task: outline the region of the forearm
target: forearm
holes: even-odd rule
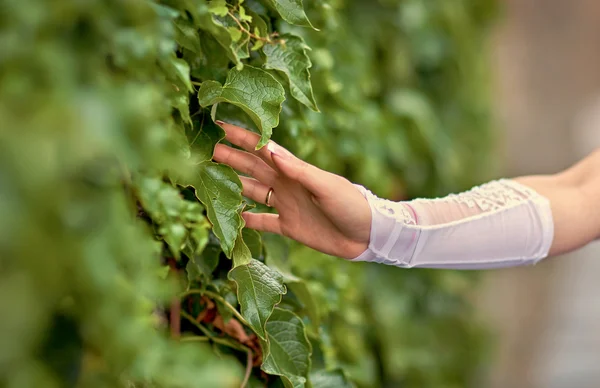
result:
[[[526,176],[517,178],[513,180],[531,188],[550,201],[554,226],[554,236],[549,255],[556,255],[577,249],[600,237],[600,151],[596,151],[572,167],[560,173],[552,175]]]
[[[480,269],[532,264],[549,255],[554,255],[578,248],[598,237],[600,230],[599,212],[595,210],[595,201],[600,198],[600,153],[596,153],[566,171],[554,175],[521,177],[507,180],[493,181],[463,193],[450,195],[440,199],[421,199],[405,202],[394,202],[380,199],[362,188],[363,193],[368,200],[372,210],[372,223],[369,249],[355,260],[373,261],[404,267],[419,267]]]

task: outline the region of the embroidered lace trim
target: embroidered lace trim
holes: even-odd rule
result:
[[[410,201],[414,203],[429,204],[437,202],[449,203],[453,203],[466,206],[471,209],[477,208],[483,212],[492,212],[518,205],[538,195],[530,189],[523,186],[517,186],[507,180],[497,180],[475,187],[468,191],[457,194],[451,194],[443,198],[425,199],[420,198]]]

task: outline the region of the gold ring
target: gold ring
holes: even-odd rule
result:
[[[270,200],[274,190],[272,189],[274,188],[270,188],[266,196],[265,204],[267,207],[271,207],[270,202]]]

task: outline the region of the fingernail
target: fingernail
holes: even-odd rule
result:
[[[280,157],[284,159],[290,159],[293,155],[288,151],[284,148],[272,141],[269,141],[267,145],[267,150],[271,152],[271,153]]]
[[[220,120],[215,120],[215,123],[220,126],[222,126],[226,123]]]

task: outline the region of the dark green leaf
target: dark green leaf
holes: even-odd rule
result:
[[[196,189],[199,199],[203,203],[207,210],[208,217],[213,226],[213,232],[219,239],[224,253],[231,259],[233,249],[241,228],[243,221],[239,213],[242,205],[241,184],[237,174],[228,166],[207,161],[198,164],[198,177],[193,185]]]
[[[261,235],[258,231],[252,229],[242,228],[242,233],[244,241],[249,249],[253,258],[257,259],[261,258],[262,254],[262,247],[263,247]],[[248,211],[247,207],[244,211]]]
[[[266,57],[265,68],[277,70],[283,73],[287,78],[292,96],[300,102],[315,111],[319,111],[318,110],[314,97],[311,83],[309,70],[312,65],[310,60],[306,52],[308,48],[303,39],[297,36],[289,34],[285,34],[281,36],[281,41],[275,44],[268,44],[263,47],[263,51]]]
[[[259,261],[253,259],[250,263],[236,267],[230,271],[228,277],[237,284],[237,294],[241,309],[242,314],[259,337],[266,339],[265,325],[271,314],[275,305],[281,301],[281,297],[286,291],[282,277],[279,273],[268,267]]]
[[[302,0],[268,0],[269,4],[276,10],[284,20],[291,24],[292,24],[314,28],[308,19],[304,10]]]
[[[272,129],[278,125],[281,105],[285,99],[283,87],[269,74],[263,70],[249,66],[245,66],[242,70],[233,69],[229,72],[226,83],[222,86],[216,81],[207,81],[202,84],[198,94],[199,102],[203,107],[212,105],[221,102],[228,102],[241,108],[248,114],[259,128],[262,134],[257,149],[265,145],[271,137]]]
[[[199,277],[203,277],[206,279],[210,279],[219,262],[219,258],[221,250],[218,246],[212,245],[207,245],[201,253],[190,256],[186,268],[187,275],[190,282],[198,280]]]
[[[188,141],[192,150],[194,155],[201,161],[210,161],[213,157],[215,145],[225,137],[225,133],[222,128],[210,120],[206,115],[202,115],[200,121],[194,118],[193,124],[193,128],[187,131]]]
[[[177,34],[176,40],[179,45],[195,53],[199,53],[201,51],[201,47],[199,33],[198,31],[190,21],[184,19],[180,19],[175,22]]]
[[[306,334],[302,320],[291,311],[275,308],[266,325],[267,338],[268,344],[264,341],[262,342],[263,352],[267,355],[263,362],[262,370],[270,374],[281,376],[285,386],[288,388],[296,388],[305,386],[310,368],[310,358],[312,351],[311,346]]]

